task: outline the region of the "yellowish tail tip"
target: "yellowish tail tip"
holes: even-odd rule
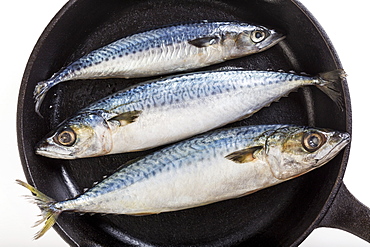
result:
[[[17,183],[31,191],[34,196],[32,198],[34,203],[38,205],[42,212],[41,217],[42,215],[42,219],[40,221],[36,222],[35,226],[36,226],[44,222],[46,222],[45,223],[42,229],[35,234],[34,239],[37,239],[44,235],[56,222],[57,219],[59,215],[62,211],[54,207],[55,201],[51,198],[42,193],[32,186],[20,180],[16,180]]]

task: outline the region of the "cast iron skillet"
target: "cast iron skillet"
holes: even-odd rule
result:
[[[40,38],[29,60],[20,89],[17,120],[19,150],[27,180],[48,195],[58,200],[63,200],[74,197],[106,175],[112,174],[122,163],[153,151],[75,160],[71,161],[51,159],[35,155],[34,147],[37,142],[60,122],[82,107],[104,96],[146,79],[121,79],[91,80],[61,83],[50,91],[41,108],[42,118],[35,113],[32,93],[37,82],[48,78],[59,69],[90,51],[127,35],[165,25],[206,19],[224,21],[236,20],[261,24],[284,30],[288,38],[278,45],[262,53],[206,68],[212,69],[224,66],[240,66],[248,69],[296,71],[312,74],[341,68],[341,64],[328,38],[317,22],[300,3],[292,0],[244,0],[222,1],[200,0],[71,0],[53,19]],[[346,189],[342,181],[349,154],[349,146],[325,166],[298,178],[244,197],[187,210],[140,217],[121,215],[80,215],[76,213],[62,213],[54,228],[68,244],[75,246],[122,246],[129,245],[152,246],[226,246],[247,244],[251,246],[295,246],[302,242],[314,228],[322,226],[331,226],[347,230],[370,242],[370,211],[356,200]],[[340,110],[328,97],[315,88],[300,90],[262,110],[248,119],[232,125],[273,124],[292,124],[313,125],[351,132],[351,115],[350,100],[346,82],[341,87],[345,104],[344,111]]]

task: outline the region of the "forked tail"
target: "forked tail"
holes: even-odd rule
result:
[[[20,180],[16,180],[17,183],[22,186],[28,189],[32,192],[33,196],[29,196],[32,200],[32,202],[38,205],[42,212],[41,217],[42,215],[42,219],[36,222],[37,223],[33,226],[37,226],[44,222],[46,222],[45,223],[42,229],[35,234],[34,239],[37,239],[44,235],[55,223],[59,215],[62,211],[54,207],[55,201],[51,198],[42,193],[32,186]]]
[[[33,95],[35,103],[35,110],[37,114],[41,116],[40,112],[40,108],[43,101],[46,95],[46,94],[51,87],[50,85],[50,81],[40,81],[36,86],[34,90]]]
[[[342,81],[346,78],[346,74],[344,70],[342,69],[339,69],[331,71],[322,73],[321,72],[318,76],[319,83],[317,87],[331,98],[342,111],[343,111],[344,108],[344,104],[342,95],[340,90],[341,84]]]

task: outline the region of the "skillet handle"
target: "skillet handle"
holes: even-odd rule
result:
[[[351,194],[343,183],[342,183],[336,196],[332,204],[329,208],[326,214],[319,224],[319,227],[330,227],[339,229],[344,230],[353,234],[363,239],[368,242],[370,242],[370,209],[360,202]]]

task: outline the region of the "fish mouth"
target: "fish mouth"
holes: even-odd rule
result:
[[[39,155],[50,158],[63,159],[74,159],[73,154],[67,150],[60,148],[48,142],[48,139],[46,139],[41,141],[36,145],[35,152],[38,156]],[[57,151],[52,151],[55,149]]]
[[[350,134],[348,133],[338,133],[336,137],[337,138],[341,140],[333,149],[330,153],[334,152],[335,153],[339,152],[341,150],[350,143],[351,139]]]
[[[258,45],[259,51],[264,51],[270,48],[286,38],[286,36],[284,33],[284,32],[277,30],[272,30],[269,32],[271,32],[269,36],[263,41]]]
[[[320,166],[328,162],[334,157],[345,147],[350,143],[351,139],[351,137],[349,133],[339,132],[340,133],[336,133],[334,137],[335,139],[339,139],[338,143],[334,146],[330,152],[329,152],[324,156],[318,159],[318,161],[315,166],[315,167]]]

